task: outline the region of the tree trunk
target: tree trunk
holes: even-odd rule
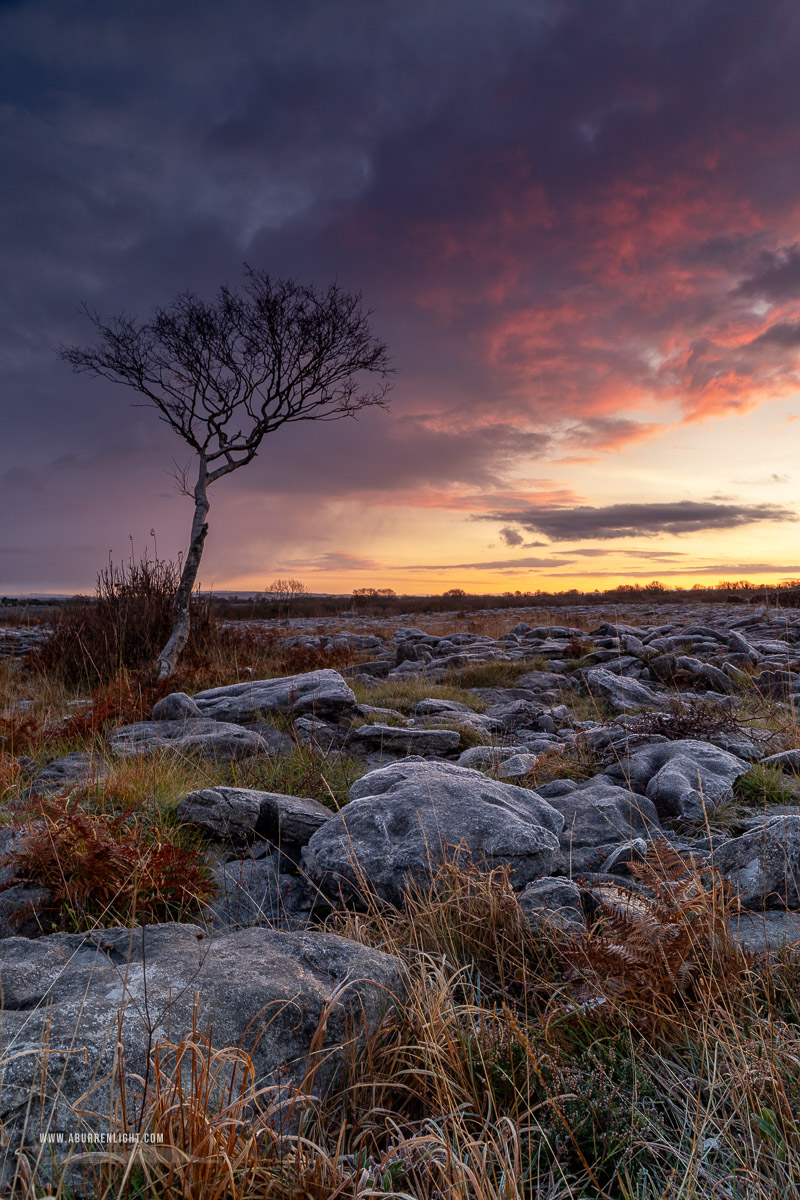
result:
[[[198,478],[194,491],[195,507],[190,542],[178,587],[173,602],[173,625],[169,639],[158,657],[159,679],[167,678],[175,672],[177,661],[187,641],[190,630],[190,612],[191,598],[208,529],[206,518],[209,508],[207,495],[208,473],[206,459],[201,455]]]

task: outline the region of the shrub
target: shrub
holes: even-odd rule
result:
[[[108,681],[122,670],[135,670],[151,665],[167,640],[172,627],[172,604],[179,577],[179,568],[175,563],[145,557],[137,562],[132,558],[118,567],[112,561],[98,574],[94,599],[80,597],[60,610],[55,619],[53,635],[36,654],[38,665],[65,681],[83,686]]]

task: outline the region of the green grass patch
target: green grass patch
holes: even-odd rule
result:
[[[434,683],[423,678],[414,677],[407,679],[398,679],[388,680],[373,688],[366,686],[359,681],[351,680],[351,685],[359,703],[394,709],[403,714],[411,714],[417,703],[427,698],[445,700],[468,705],[473,711],[482,712],[489,706],[467,690],[467,685],[459,685],[455,683]]]
[[[533,670],[547,670],[547,661],[541,657],[511,661],[501,660],[491,660],[486,662],[473,664],[462,668],[455,668],[448,674],[446,682],[456,688],[513,687],[520,678]]]
[[[791,782],[779,767],[757,763],[734,783],[734,797],[741,803],[757,806],[786,805],[796,803],[798,799],[798,781]]]
[[[255,757],[228,764],[222,771],[227,777],[218,781],[228,785],[315,799],[336,811],[348,801],[350,785],[365,773],[365,766],[360,760],[347,755],[326,753],[318,749],[296,746],[290,753],[273,757]]]

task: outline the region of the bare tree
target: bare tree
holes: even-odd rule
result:
[[[273,581],[265,590],[264,596],[277,603],[279,608],[284,607],[287,618],[291,607],[297,598],[308,593],[308,588],[301,580],[280,578]]]
[[[222,286],[211,303],[184,292],[144,322],[123,313],[106,321],[83,306],[100,339],[94,346],[61,346],[57,354],[77,372],[104,377],[132,388],[157,409],[160,417],[194,450],[199,460],[196,483],[185,488],[195,501],[190,540],[174,602],[172,634],[157,660],[161,679],[171,674],[189,635],[191,597],[208,529],[208,486],[254,459],[264,437],[286,423],[304,420],[333,420],[354,415],[367,406],[385,406],[393,372],[386,345],[374,336],[359,294],[348,293],[335,284],[321,292],[292,280],[272,280],[268,274],[245,267],[245,282],[240,292]],[[361,385],[364,373],[377,377],[373,388]]]

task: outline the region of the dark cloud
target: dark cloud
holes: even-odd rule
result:
[[[518,546],[524,544],[524,537],[511,527],[505,527],[500,530],[500,536],[507,546]]]
[[[527,529],[543,533],[555,541],[561,540],[610,539],[638,536],[655,536],[665,533],[672,534],[693,533],[710,530],[735,528],[760,521],[796,522],[799,518],[793,510],[770,504],[719,504],[708,502],[681,501],[664,503],[621,503],[603,507],[581,506],[570,508],[540,508],[517,512],[498,512],[487,515],[481,519],[515,522]]]
[[[765,250],[760,256],[757,270],[749,277],[741,281],[736,290],[742,295],[762,297],[770,301],[781,301],[800,298],[800,245],[794,244],[774,252]]]
[[[508,559],[462,563],[438,564],[416,564],[404,567],[403,570],[418,571],[469,570],[485,570],[514,571],[526,569],[562,568],[570,564],[562,560],[550,558],[520,557]]]
[[[104,315],[123,309],[143,315],[186,287],[205,293],[239,280],[242,258],[280,274],[362,290],[401,369],[392,413],[322,434],[308,425],[275,436],[258,462],[226,482],[226,493],[243,501],[370,495],[370,501],[512,508],[490,499],[515,490],[508,481],[548,455],[599,457],[660,432],[659,410],[712,417],[758,403],[760,388],[796,388],[791,351],[800,271],[795,215],[800,163],[794,151],[800,98],[800,10],[780,0],[649,4],[639,0],[448,0],[381,5],[365,0],[218,4],[211,0],[137,0],[113,6],[98,0],[0,3],[0,61],[6,94],[0,112],[0,146],[6,182],[0,197],[0,242],[6,268],[0,302],[0,361],[3,437],[0,483],[7,512],[25,495],[25,538],[45,555],[56,525],[66,548],[52,570],[64,570],[77,523],[102,561],[112,530],[173,526],[172,503],[152,474],[181,449],[109,384],[71,378],[50,347],[87,338],[77,309],[82,298]],[[53,459],[70,456],[93,467],[51,472]],[[117,442],[134,448],[127,456],[108,452],[108,470],[94,462]],[[767,331],[752,299],[775,302]],[[230,562],[245,556],[233,531]]]
[[[771,326],[747,345],[750,347],[770,347],[774,346],[792,349],[800,347],[800,321],[792,322],[778,322]]]

